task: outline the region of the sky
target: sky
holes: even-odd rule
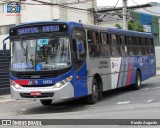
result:
[[[114,7],[116,4],[118,0],[97,0],[97,5],[100,6],[110,6]],[[156,2],[160,3],[160,0],[133,0],[133,1],[134,1],[138,4],[145,4],[151,2]],[[132,3],[132,0],[129,0],[128,1],[128,6],[132,6],[137,5],[133,2]],[[122,7],[122,0],[119,0],[117,7]]]

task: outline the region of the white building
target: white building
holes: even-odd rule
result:
[[[77,0],[36,0],[40,2],[38,2],[30,0],[26,0],[21,2],[21,7],[20,16],[11,16],[9,15],[13,13],[7,13],[7,4],[9,3],[1,2],[0,3],[0,42],[7,36],[10,27],[15,25],[16,24],[28,22],[41,21],[57,20],[71,21],[80,22],[88,24],[93,24],[94,20],[93,21],[93,16],[92,11],[89,11],[93,8],[96,7],[96,0],[93,3],[93,1]],[[54,5],[46,5],[46,3],[51,3]],[[2,44],[1,42],[0,49],[2,49]]]

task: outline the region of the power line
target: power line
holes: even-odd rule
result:
[[[157,13],[149,10],[141,6],[133,0],[132,0],[136,5],[149,12],[155,14],[159,14],[160,16],[160,13]]]
[[[67,7],[64,3],[64,5],[58,4],[54,4],[49,2],[45,2],[38,0],[31,0],[33,1],[45,4],[54,6],[58,6],[63,7],[69,9],[79,10],[86,11],[90,11],[90,10],[79,8],[68,6]]]
[[[114,8],[116,8],[116,7],[119,2],[119,0],[118,0],[115,5]]]
[[[132,18],[135,19],[139,20],[140,21],[147,21],[145,19],[141,19],[130,14],[131,15],[127,15],[127,16]],[[150,23],[154,24],[159,25],[159,23],[151,21],[153,22]],[[119,14],[117,13],[114,14],[119,16]],[[110,22],[108,21],[102,21],[105,22]],[[113,20],[111,21],[117,21],[115,20]],[[121,19],[121,20],[123,19],[121,17]],[[117,19],[118,20],[120,20],[120,19]],[[123,15],[123,14],[122,13],[122,15]]]

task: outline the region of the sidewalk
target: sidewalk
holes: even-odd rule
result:
[[[156,73],[156,75],[160,75],[160,70],[157,70]]]
[[[4,102],[8,102],[13,100],[12,98],[11,100],[11,95],[10,94],[8,95],[4,95],[0,96],[0,103]]]

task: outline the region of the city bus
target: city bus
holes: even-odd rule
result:
[[[10,28],[8,38],[4,39],[3,43],[4,53],[5,51],[5,40],[9,38],[10,39],[10,69],[9,69],[11,97],[14,99],[29,99],[40,100],[43,105],[49,105],[55,102],[60,102],[71,99],[78,99],[84,96],[88,103],[93,104],[97,102],[102,96],[102,92],[113,89],[129,86],[134,89],[140,89],[141,85],[141,82],[156,75],[156,65],[153,35],[148,33],[136,32],[112,28],[101,27],[74,22],[50,21],[45,21],[43,22],[36,22],[21,24],[14,27]]]

